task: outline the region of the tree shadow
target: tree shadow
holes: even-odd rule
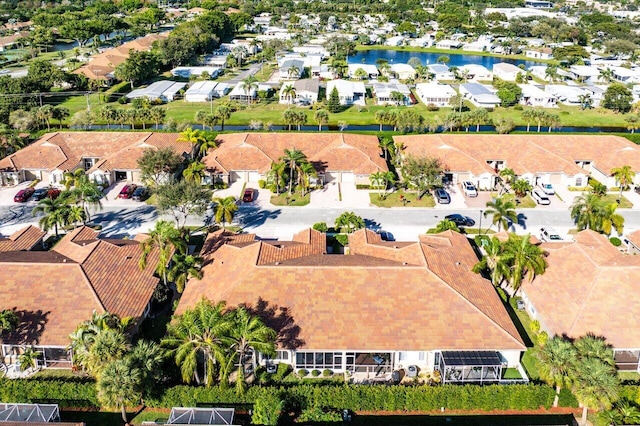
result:
[[[146,222],[157,219],[157,213],[154,207],[150,206],[146,206],[133,210],[127,209],[123,209],[105,212],[96,212],[91,219],[91,224],[97,224],[106,223],[101,233],[103,237],[108,237],[115,238],[129,236],[132,230],[136,230]]]
[[[276,342],[277,346],[287,349],[294,350],[305,344],[305,341],[299,338],[301,329],[295,322],[293,317],[290,312],[289,308],[285,307],[281,307],[274,304],[270,306],[269,302],[260,297],[254,306],[244,305],[249,312],[260,317],[266,325],[273,329],[277,334]]]
[[[528,219],[526,215],[522,213],[518,213],[520,214],[517,214],[517,224],[521,226],[522,228],[526,230],[527,228],[527,221]]]
[[[381,230],[381,224],[378,222],[374,220],[365,218],[366,219],[363,219],[365,224],[365,228],[366,228],[375,232]]]
[[[239,209],[235,216],[235,220],[243,227],[257,227],[263,225],[268,220],[277,218],[281,214],[282,210],[280,209],[271,210],[263,209],[258,206],[249,206]]]
[[[41,310],[34,311],[18,310],[14,307],[13,309],[17,314],[19,318],[19,323],[15,330],[9,333],[4,334],[3,343],[26,345],[36,345],[40,344],[40,338],[49,320],[48,317],[51,312],[44,312]]]

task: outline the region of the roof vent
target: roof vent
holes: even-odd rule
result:
[[[456,265],[459,266],[462,264],[458,261],[456,261]]]
[[[66,258],[63,258],[62,262],[65,263],[66,263]]]
[[[280,262],[275,262],[276,267],[277,266],[280,265]]]
[[[126,260],[131,260],[132,258],[132,256],[126,256]]]
[[[407,262],[403,262],[402,265],[405,266],[407,265]]]

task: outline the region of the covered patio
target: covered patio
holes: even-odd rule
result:
[[[487,383],[498,383],[501,379],[503,366],[503,362],[497,351],[443,351],[436,354],[435,369],[440,372],[443,384],[452,383],[476,383],[480,384]]]
[[[0,422],[35,422],[39,423],[60,422],[60,416],[58,406],[57,404],[40,404],[0,403]]]

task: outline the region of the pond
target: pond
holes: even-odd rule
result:
[[[419,52],[399,50],[368,50],[366,51],[360,51],[348,58],[348,63],[355,64],[359,63],[376,64],[377,59],[386,59],[390,64],[397,63],[408,63],[409,59],[413,57],[417,57],[423,65],[427,65],[436,64],[438,58],[444,55],[450,58],[448,65],[458,67],[469,64],[481,65],[491,71],[495,63],[506,62],[516,65],[524,64],[525,68],[537,65],[543,65],[538,62],[487,56],[478,56],[467,54],[447,54],[427,52]]]

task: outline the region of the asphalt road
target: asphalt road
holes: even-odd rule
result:
[[[288,207],[261,208],[257,206],[243,205],[236,214],[236,222],[248,232],[257,233],[260,237],[288,239],[294,234],[318,222],[326,222],[329,226],[345,210],[332,208]],[[476,221],[476,226],[480,226],[480,209],[458,209],[454,210],[410,208],[383,209],[377,208],[353,209],[354,213],[364,218],[368,228],[392,233],[397,240],[413,241],[417,239],[417,235],[436,225],[446,214],[459,213],[467,215]],[[133,207],[105,207],[101,210],[92,213],[91,223],[103,225],[103,235],[112,237],[130,235],[149,230],[159,218],[155,208],[145,204]],[[513,229],[519,233],[530,232],[536,234],[542,226],[551,226],[562,235],[574,226],[567,210],[524,210],[519,210],[519,222]],[[31,211],[35,203],[0,206],[0,232],[6,235],[27,224],[37,224],[39,217],[32,217]],[[625,209],[619,211],[625,218],[625,232],[629,233],[640,228],[640,210],[631,210]],[[211,222],[211,212],[205,217],[188,218],[187,225],[201,225]],[[486,229],[490,223],[490,218],[482,218],[482,229]],[[166,216],[167,221],[173,219]]]

